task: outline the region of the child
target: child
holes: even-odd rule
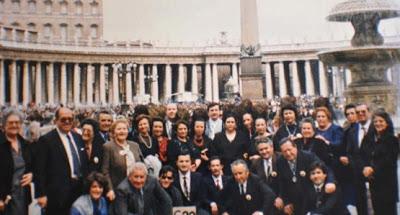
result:
[[[349,213],[342,203],[340,191],[339,187],[337,187],[335,192],[329,194],[325,193],[325,184],[326,182],[328,169],[324,163],[319,161],[312,164],[309,170],[310,179],[312,183],[306,188],[305,193],[305,210],[307,215],[345,215],[349,214]]]

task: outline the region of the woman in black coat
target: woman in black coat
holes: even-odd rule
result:
[[[26,141],[20,136],[19,132],[20,132],[23,119],[21,115],[15,110],[7,110],[3,116],[4,133],[0,133],[0,156],[1,160],[0,165],[0,214],[9,215],[24,215],[28,214],[28,206],[31,201],[30,196],[30,185],[33,177],[31,161],[31,153],[30,148]]]
[[[220,157],[224,166],[223,172],[227,175],[231,175],[231,170],[230,165],[234,160],[241,159],[248,159],[248,150],[250,145],[250,141],[248,136],[241,132],[237,130],[237,120],[236,116],[232,113],[229,112],[224,114],[223,120],[224,124],[224,130],[221,132],[216,134],[212,144],[215,150],[215,154]]]
[[[388,215],[397,214],[396,205],[398,198],[397,160],[399,149],[398,139],[394,136],[394,132],[392,120],[390,118],[389,114],[383,111],[374,112],[373,123],[374,127],[363,140],[360,151],[364,164],[363,174],[367,179],[370,185],[370,188],[372,203],[375,214],[380,215]]]
[[[85,119],[81,122],[82,136],[83,142],[84,140],[86,154],[88,157],[88,172],[90,173],[94,171],[99,172],[101,171],[101,167],[103,158],[103,141],[101,136],[99,132],[99,126],[98,124],[95,120],[89,118]]]
[[[301,122],[300,124],[301,136],[297,137],[296,138],[294,142],[296,143],[298,149],[311,152],[318,156],[328,167],[331,167],[331,163],[332,158],[329,154],[329,146],[322,140],[316,137],[315,132],[315,126],[314,122],[312,118],[304,118]]]

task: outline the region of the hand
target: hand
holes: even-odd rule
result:
[[[209,160],[208,155],[207,157],[206,153],[201,153],[200,155],[202,160],[207,161]]]
[[[285,214],[290,215],[292,215],[294,211],[293,204],[289,204],[283,207],[285,208],[283,209]]]
[[[223,213],[221,214],[223,215],[229,215],[229,213],[225,212]]]
[[[363,175],[368,178],[371,178],[372,174],[373,176],[374,171],[372,167],[368,166],[366,167],[364,167],[363,171]]]
[[[0,201],[0,211],[4,211],[5,207],[5,203],[1,200]]]
[[[41,196],[43,197],[39,197],[37,200],[38,205],[42,208],[48,207],[47,206],[47,196]]]
[[[331,143],[322,136],[323,135],[317,135],[314,137],[323,141],[328,145]]]
[[[282,210],[282,209],[284,206],[283,200],[279,197],[277,197],[274,202],[274,205],[277,209]]]
[[[336,185],[333,183],[327,183],[325,186],[325,192],[328,194],[332,193],[336,191]]]
[[[28,174],[24,174],[20,182],[23,187],[28,185],[32,182],[33,174],[31,173],[26,173]]]
[[[252,214],[253,215],[263,215],[263,212],[257,211]]]
[[[211,214],[214,215],[218,215],[218,207],[216,203],[213,203],[210,205],[211,209]]]
[[[346,166],[349,164],[349,160],[348,157],[344,156],[341,156],[339,159],[342,164]]]
[[[113,190],[111,190],[107,192],[106,197],[111,201],[113,201],[115,198],[115,194]]]

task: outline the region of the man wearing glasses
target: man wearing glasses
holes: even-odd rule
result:
[[[87,174],[87,157],[85,153],[83,141],[80,136],[72,131],[74,118],[73,113],[70,109],[62,107],[55,112],[55,120],[56,128],[51,131],[40,138],[38,142],[38,163],[36,193],[40,207],[45,209],[46,214],[54,214],[67,215],[73,202],[80,196],[82,189],[82,180]]]
[[[355,200],[356,205],[358,214],[361,215],[367,214],[367,202],[365,181],[362,172],[363,165],[360,153],[361,144],[363,143],[363,139],[372,128],[371,123],[371,114],[369,108],[366,104],[359,104],[355,107],[358,122],[351,127],[348,132],[345,133],[343,142],[346,147],[346,157],[341,159],[342,163],[349,166],[352,170],[353,174],[353,183],[355,190],[356,195]]]

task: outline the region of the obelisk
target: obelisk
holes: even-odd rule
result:
[[[240,0],[241,16],[241,51],[240,55],[241,69],[242,93],[242,97],[248,99],[263,99],[264,85],[262,70],[261,55],[261,47],[259,43],[258,19],[257,6],[257,0]]]

